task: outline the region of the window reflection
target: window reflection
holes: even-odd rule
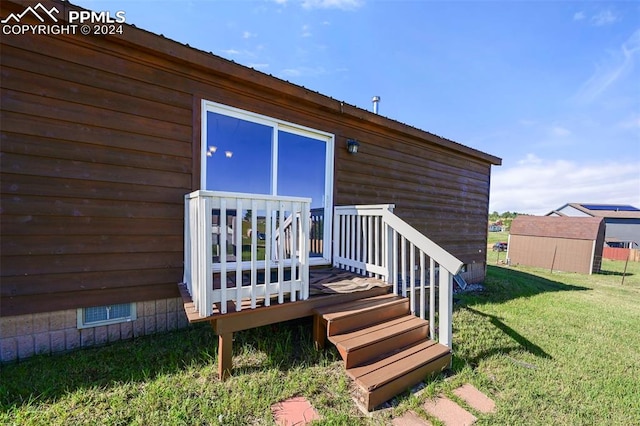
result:
[[[278,193],[282,195],[311,197],[310,252],[311,257],[320,257],[323,253],[324,215],[325,178],[326,162],[326,142],[316,139],[279,130],[278,137]]]
[[[266,194],[271,194],[271,151],[273,128],[268,126],[208,111],[207,116],[207,189],[212,190]]]

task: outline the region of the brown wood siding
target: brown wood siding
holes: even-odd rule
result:
[[[359,135],[355,130],[350,136],[362,142],[358,154],[352,156],[346,152],[344,140],[338,140],[336,148],[336,204],[355,204],[392,203],[396,205],[395,213],[467,264],[484,264],[486,256],[486,218],[488,209],[490,165],[472,161],[458,153],[431,147],[420,141],[400,140],[397,135]]]
[[[10,315],[177,296],[177,284],[182,278],[184,194],[200,186],[200,101],[205,99],[336,134],[334,203],[338,204],[395,203],[399,215],[465,262],[485,265],[490,166],[499,159],[238,65],[127,25],[124,35],[115,37],[10,35],[1,37],[2,155],[1,161],[2,215],[2,279],[0,315]],[[363,145],[356,156],[346,153],[346,138],[357,138]],[[23,5],[2,1],[2,15],[23,10]],[[76,6],[44,0],[43,5],[65,10]]]
[[[84,46],[78,37],[2,36],[2,64],[0,85],[2,93],[2,182],[2,261],[1,314],[11,315],[178,296],[176,285],[182,278],[183,221],[183,196],[192,188],[192,94],[156,83],[153,67],[131,61],[116,61],[105,52],[96,51],[96,46]],[[105,40],[93,40],[99,44],[105,44]]]

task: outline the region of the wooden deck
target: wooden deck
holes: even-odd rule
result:
[[[207,317],[200,317],[184,284],[179,285],[185,311],[189,322],[193,323],[206,321],[211,323],[214,330],[219,337],[218,358],[218,371],[221,381],[229,376],[232,369],[232,345],[233,333],[240,331],[299,318],[308,317],[314,315],[314,309],[322,307],[340,304],[359,299],[387,294],[390,290],[391,286],[378,279],[361,276],[338,268],[319,268],[310,270],[310,297],[306,300],[292,302],[288,300],[281,304],[274,302],[268,306],[264,306],[264,300],[260,300],[257,308],[251,309],[249,300],[243,301],[241,310],[237,310],[237,306],[229,301],[227,305],[227,314],[220,314],[220,306],[215,306],[213,314]],[[242,285],[249,285],[246,276]],[[235,282],[229,282],[228,287],[235,286]]]

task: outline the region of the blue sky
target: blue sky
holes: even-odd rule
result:
[[[371,96],[381,96],[380,114],[502,158],[503,165],[492,169],[490,210],[543,214],[568,202],[640,204],[640,2],[471,1],[459,2],[351,0],[171,1],[77,0],[73,3],[97,11],[125,10],[127,22],[362,108],[371,109]]]

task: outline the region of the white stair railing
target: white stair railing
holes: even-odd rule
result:
[[[334,208],[334,239],[333,262],[334,266],[361,274],[379,278],[393,285],[394,293],[410,299],[411,312],[425,320],[428,313],[431,338],[449,347],[452,343],[453,278],[461,270],[463,263],[392,212],[395,205],[364,205],[362,206],[339,206]],[[438,313],[436,334],[436,308]],[[436,280],[438,289],[436,296]]]
[[[227,302],[234,302],[236,312],[241,310],[243,301],[250,302],[250,309],[256,308],[259,300],[263,299],[265,307],[270,305],[272,297],[277,297],[277,303],[307,299],[309,295],[309,231],[310,199],[305,198],[211,191],[196,191],[185,196],[185,241],[184,282],[200,317],[211,316],[214,304],[218,304],[221,314],[227,313]],[[276,237],[284,241],[284,225],[277,222],[288,216],[292,235],[289,251],[285,252],[283,244],[276,245],[277,253],[272,253]],[[247,271],[249,285],[242,285]],[[258,216],[265,233],[259,232]],[[258,272],[263,272],[264,279],[258,280]],[[214,273],[218,278],[214,289]],[[243,232],[243,221],[245,225],[247,232]],[[272,281],[272,273],[278,277]]]

